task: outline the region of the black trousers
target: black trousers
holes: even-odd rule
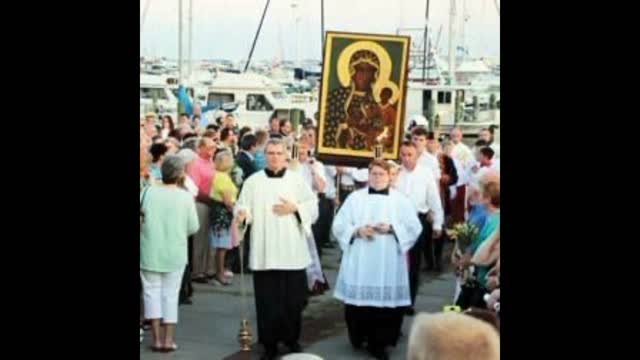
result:
[[[355,190],[355,188],[352,190],[347,190],[343,188],[341,188],[339,193],[339,197],[340,205],[341,206],[349,195]]]
[[[435,267],[441,267],[442,263],[442,258],[443,248],[445,241],[445,234],[444,230],[439,238],[435,239],[431,236],[425,237],[424,248],[423,246],[424,256],[425,260],[427,269],[431,270]],[[431,230],[432,225],[428,223],[427,224]]]
[[[264,345],[267,351],[273,351],[277,349],[278,342],[282,342],[286,345],[297,343],[300,337],[302,322],[302,314],[308,295],[306,271],[302,270],[279,270],[253,271],[254,288],[257,318],[258,336],[258,341]]]
[[[404,314],[403,308],[387,308],[360,306],[345,304],[345,320],[347,324],[350,341],[355,348],[360,348],[365,340],[368,344],[368,347],[378,351],[383,350],[387,346],[396,346],[400,332]]]
[[[181,285],[179,296],[179,300],[182,301],[193,296],[193,288],[191,280],[192,267],[193,253],[193,236],[189,236],[188,241],[188,263],[184,272]]]
[[[330,200],[325,197],[326,196],[320,195],[318,205],[319,217],[315,224],[312,225],[312,229],[319,257],[322,257],[322,246],[327,244],[331,241],[329,240],[333,216],[333,207]]]
[[[420,268],[423,249],[425,245],[426,239],[432,237],[432,229],[431,224],[428,223],[426,219],[426,214],[418,214],[418,216],[422,225],[423,229],[415,244],[409,251],[409,276],[410,292],[412,305],[414,305],[418,289]]]

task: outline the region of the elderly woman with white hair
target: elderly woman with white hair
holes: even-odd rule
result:
[[[193,290],[191,275],[193,268],[193,248],[194,236],[192,235],[188,237],[188,262],[182,280],[182,284],[180,290],[179,301],[179,305],[186,304],[190,305],[193,304],[192,298]],[[198,194],[198,187],[188,173],[190,168],[198,156],[195,152],[190,149],[182,149],[176,154],[185,162],[185,171],[187,172],[182,183],[178,185],[188,192],[194,197],[194,202]]]
[[[215,261],[216,265],[216,274],[213,280],[222,285],[229,285],[230,282],[225,275],[225,258],[226,252],[234,247],[231,234],[232,230],[233,208],[237,200],[238,194],[238,189],[231,176],[231,172],[234,166],[234,159],[232,153],[226,149],[222,149],[216,154],[215,159],[216,175],[212,183],[212,187],[210,195],[213,200],[213,204],[210,213],[210,232],[211,246],[216,249]]]
[[[435,314],[421,313],[414,319],[409,337],[407,359],[412,360],[500,360],[500,335],[493,326],[487,322],[466,314],[448,312]]]
[[[178,299],[181,280],[188,259],[187,238],[198,230],[199,224],[193,196],[179,187],[185,176],[185,163],[179,156],[171,155],[165,158],[161,168],[163,183],[150,186],[141,193],[141,212],[144,216],[141,226],[140,241],[140,274],[143,286],[144,308],[145,318],[151,320],[153,341],[152,350],[164,352],[176,351],[177,347],[174,340],[174,333],[178,318]]]

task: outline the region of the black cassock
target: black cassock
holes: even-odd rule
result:
[[[258,333],[258,341],[264,345],[266,349],[275,349],[278,342],[282,342],[286,345],[296,344],[300,337],[302,321],[302,314],[308,295],[306,270],[277,270],[253,271],[254,287],[256,306]]]
[[[386,346],[396,346],[400,333],[405,309],[403,307],[391,308],[360,306],[345,304],[345,319],[347,324],[350,341],[355,348],[362,348],[363,342],[367,342],[367,347],[374,353],[382,352]]]

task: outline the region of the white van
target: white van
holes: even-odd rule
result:
[[[312,117],[313,113],[309,112],[317,108],[317,103],[291,103],[281,85],[264,76],[250,73],[239,74],[219,72],[213,81],[212,85],[208,87],[207,104],[218,104],[235,103],[239,106],[234,112],[237,116],[239,126],[248,126],[254,129],[266,128],[271,117],[275,111],[279,117],[295,120],[301,117],[301,122],[306,117]]]
[[[177,114],[177,109],[178,101],[172,92],[166,76],[156,75],[140,74],[140,109],[141,115],[148,112],[166,113],[171,114],[175,118]]]

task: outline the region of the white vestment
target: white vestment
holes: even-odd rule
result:
[[[325,283],[325,280],[313,233],[313,231],[306,236],[308,247],[312,262],[306,269],[309,290],[312,290],[314,285],[317,281],[321,283]],[[314,189],[313,182],[313,172],[319,175],[322,179],[326,181],[325,174],[325,169],[321,162],[315,160],[313,163],[307,162],[301,164],[293,169],[289,168],[290,170],[298,172],[303,178],[305,182],[314,193],[317,193],[317,189]],[[319,214],[316,214],[316,217],[312,219],[312,224],[316,222]]]
[[[243,209],[247,211],[247,224],[251,223],[250,250],[249,266],[253,270],[301,270],[307,268],[311,263],[308,245],[308,237],[311,232],[311,226],[318,216],[318,202],[317,197],[312,191],[298,172],[286,170],[283,177],[268,177],[264,170],[250,176],[245,182],[234,210],[234,214]],[[282,216],[276,215],[273,211],[273,206],[281,203],[281,197],[297,204],[300,222],[294,214]]]
[[[322,270],[320,259],[318,254],[315,240],[313,234],[309,234],[307,237],[307,241],[308,247],[312,262],[306,269],[308,285],[309,290],[312,290],[316,282],[325,283],[325,279],[324,274]]]
[[[396,307],[411,305],[406,252],[414,245],[423,228],[417,216],[417,211],[411,201],[405,195],[391,188],[388,195],[369,194],[369,187],[353,192],[346,200],[335,217],[332,229],[334,236],[338,239],[343,255],[335,289],[334,296],[348,304],[357,306]],[[391,224],[395,234],[376,234],[372,240],[360,238],[355,233],[357,229],[366,225],[374,225],[378,223]]]

